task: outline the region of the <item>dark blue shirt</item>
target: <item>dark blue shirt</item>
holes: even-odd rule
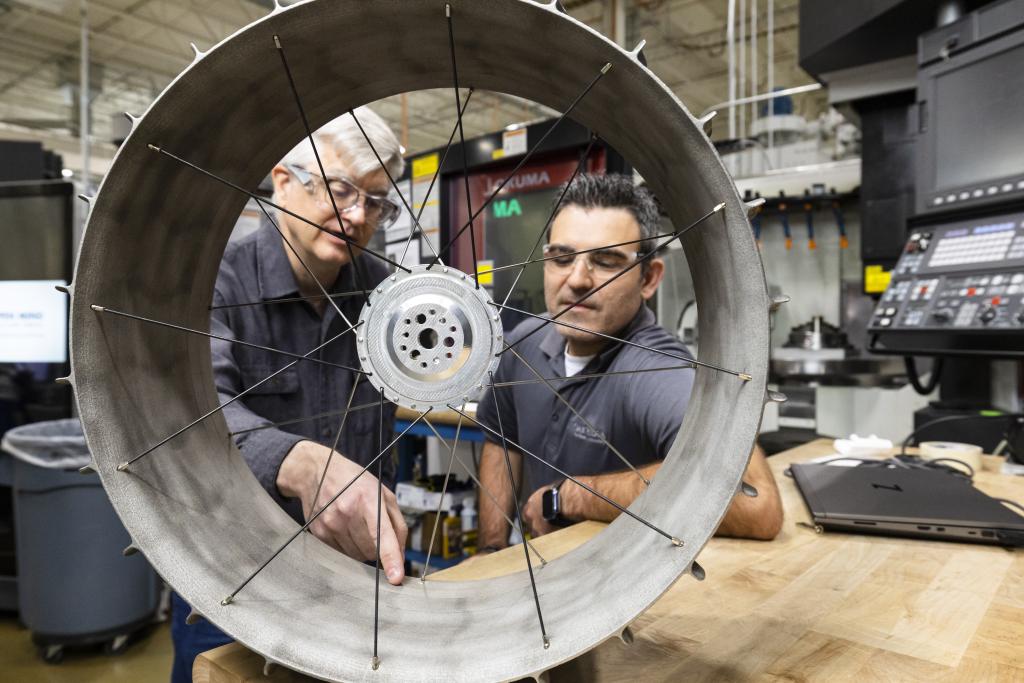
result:
[[[496,411],[499,407],[505,436],[573,476],[599,474],[628,469],[626,464],[604,443],[608,441],[635,467],[664,459],[675,438],[690,397],[694,378],[692,369],[613,375],[589,379],[582,377],[557,380],[551,383],[586,421],[579,418],[511,352],[505,352],[495,375],[495,383],[523,381],[527,383],[487,390],[478,407],[478,420],[498,432],[499,428]],[[622,343],[609,343],[578,375],[680,366],[685,362]],[[554,323],[515,346],[515,350],[544,378],[565,378],[565,340]],[[653,313],[644,304],[629,324],[617,337],[686,358],[692,357],[681,342],[656,323]],[[520,495],[524,500],[536,489],[562,479],[555,471],[524,453],[523,458],[524,485]],[[507,335],[506,342],[511,345],[544,323],[534,318],[523,322]],[[489,440],[500,443],[493,434],[486,434]],[[586,422],[601,433],[596,434]]]
[[[345,408],[356,374],[347,370],[301,360],[292,367],[223,409],[230,431],[236,432]],[[321,317],[307,301],[214,309],[211,314],[211,333],[302,355],[346,329],[347,325],[329,303]],[[214,306],[301,296],[281,236],[264,216],[260,229],[226,247],[216,283],[213,301]],[[297,442],[308,439],[331,447],[341,421],[340,413],[272,428],[250,431],[235,436],[235,443],[262,486],[297,521],[304,521],[299,499],[283,498],[275,483],[283,459]],[[213,339],[211,343],[215,383],[222,403],[291,362],[295,358]],[[363,466],[378,454],[378,406],[349,413],[337,451]],[[358,369],[354,333],[347,333],[310,357]],[[375,258],[361,255],[356,258],[361,263],[367,288],[374,286],[389,274],[385,265]],[[363,302],[361,295],[334,299],[352,324],[356,324]],[[351,266],[344,266],[328,292],[335,293],[357,291]],[[366,379],[360,381],[352,405],[376,404],[380,397]],[[384,416],[384,445],[393,439],[394,405],[386,402]],[[385,457],[385,482],[390,479],[391,459]]]

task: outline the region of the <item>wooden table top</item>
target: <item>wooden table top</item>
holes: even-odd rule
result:
[[[770,542],[714,538],[698,556],[708,575],[702,583],[685,576],[631,626],[635,641],[628,647],[615,638],[548,674],[553,681],[1024,681],[1024,555],[997,547],[832,533],[818,534],[797,524],[811,520],[793,481],[781,473],[789,465],[833,452],[830,441],[820,440],[768,458],[781,492],[786,518],[780,537]],[[434,574],[434,580],[479,579],[525,569],[522,550],[510,548]],[[588,521],[537,539],[535,545],[549,560],[573,549],[601,531],[603,525]],[[978,488],[992,495],[1024,501],[1024,480],[983,470],[974,477]],[[228,645],[197,658],[196,680],[261,680],[212,677],[205,673],[231,659],[241,665],[241,645]],[[258,672],[263,659],[244,650],[251,657],[250,672]],[[307,680],[289,677],[263,680]]]
[[[462,418],[463,426],[470,428],[479,428],[471,420],[463,418],[456,411],[448,410],[435,410],[430,413],[429,419],[431,423],[435,424],[456,425],[459,421]],[[415,420],[420,416],[420,412],[399,406],[396,411],[396,419],[411,421]],[[474,419],[476,418],[476,405],[475,403],[468,407],[464,410],[465,414]]]

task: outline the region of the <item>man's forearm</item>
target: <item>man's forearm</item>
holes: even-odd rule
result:
[[[610,522],[620,514],[618,509],[571,481],[566,481],[559,489],[561,499],[563,516],[573,521],[592,520]],[[639,476],[631,470],[599,475],[574,477],[579,481],[624,507],[628,507],[646,486]],[[637,469],[648,481],[660,467],[660,463],[654,463]]]
[[[741,494],[734,497],[716,533],[718,535],[767,540],[774,538],[782,527],[782,508],[779,492],[761,448],[755,446],[743,479],[758,489],[758,496],[753,498]],[[560,489],[563,515],[571,521],[592,520],[610,522],[620,514],[619,510],[568,480]],[[646,486],[633,471],[622,471],[608,474],[575,477],[580,481],[623,507],[628,507]],[[652,479],[661,465],[660,461],[638,469],[646,478]]]
[[[781,499],[774,477],[769,469],[765,455],[759,446],[755,445],[743,479],[758,491],[757,497],[750,497],[742,494],[735,496],[715,535],[764,540],[772,540],[781,530],[783,518]]]
[[[504,451],[501,446],[487,441],[482,450],[479,475],[482,486],[493,495],[498,505],[484,491],[480,492],[478,505],[479,519],[478,545],[482,548],[491,547],[506,547],[510,529],[506,517],[511,517],[514,506],[513,494],[508,479],[508,470],[504,458]],[[521,481],[521,454],[510,450],[509,455],[517,482]]]

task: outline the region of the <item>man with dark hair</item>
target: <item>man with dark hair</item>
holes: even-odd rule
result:
[[[558,320],[575,327],[563,326],[530,319],[519,324],[505,339],[514,349],[503,355],[494,382],[514,384],[488,391],[477,410],[479,421],[625,507],[640,494],[670,449],[688,404],[695,371],[648,348],[691,359],[685,345],[657,324],[646,302],[655,294],[664,274],[664,261],[653,256],[615,280],[611,279],[655,248],[660,214],[652,194],[621,175],[580,175],[569,188],[550,226],[544,264],[545,303],[551,317],[569,308]],[[585,520],[612,521],[619,511],[573,483],[561,479],[551,468],[508,448],[521,497],[524,529],[537,536],[569,523]],[[774,538],[781,526],[782,510],[778,491],[761,450],[755,447],[744,478],[761,493],[757,498],[736,497],[719,528],[719,534],[764,539]],[[510,529],[505,517],[515,510],[501,443],[489,433],[480,462],[480,481],[496,495],[497,505],[485,496],[480,499],[480,548],[491,551],[508,545]],[[557,377],[547,386],[537,378]],[[585,295],[605,283],[609,284],[581,301]],[[624,344],[601,334],[645,347]],[[669,365],[677,369],[648,372]]]

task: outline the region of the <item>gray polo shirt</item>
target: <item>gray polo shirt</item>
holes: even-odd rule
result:
[[[227,424],[232,432],[345,408],[355,375],[350,371],[311,362],[301,361],[224,409]],[[302,355],[348,327],[329,304],[322,317],[305,301],[212,310],[211,333]],[[213,298],[214,306],[300,296],[282,238],[264,216],[259,230],[227,246],[221,263]],[[261,484],[292,517],[301,522],[303,514],[298,499],[284,498],[275,484],[280,465],[291,448],[299,441],[310,440],[331,446],[340,423],[340,416],[329,416],[235,436],[236,445]],[[211,340],[215,383],[222,403],[294,360],[286,356],[223,341]],[[363,466],[378,453],[378,407],[350,413],[337,450]],[[354,334],[349,332],[310,357],[359,368]],[[377,259],[360,255],[367,288],[373,286],[389,274],[386,266]],[[335,299],[351,323],[356,323],[363,304],[362,296]],[[336,293],[356,290],[351,266],[345,266],[328,292]],[[378,402],[377,391],[365,379],[360,382],[352,405]],[[386,402],[384,444],[393,438],[394,405]],[[385,458],[385,482],[389,481],[391,458]]]
[[[551,383],[566,400],[636,467],[664,459],[670,448],[688,404],[695,371],[690,369],[608,376],[593,379],[570,378]],[[496,395],[506,436],[533,453],[573,475],[592,475],[627,469],[625,463],[542,383],[527,383],[487,391],[478,408],[478,420],[498,432],[495,399]],[[622,343],[610,343],[582,369],[579,375],[678,366],[683,362]],[[565,377],[565,339],[553,323],[514,347],[545,378]],[[614,336],[691,359],[685,345],[656,323],[653,313],[644,304],[626,328]],[[538,488],[562,479],[557,473],[529,456],[523,455],[524,484],[521,494],[523,500]],[[536,375],[510,352],[504,353],[495,376],[495,383],[536,379]],[[544,323],[529,318],[506,336],[509,345]],[[489,433],[487,439],[500,443]]]

